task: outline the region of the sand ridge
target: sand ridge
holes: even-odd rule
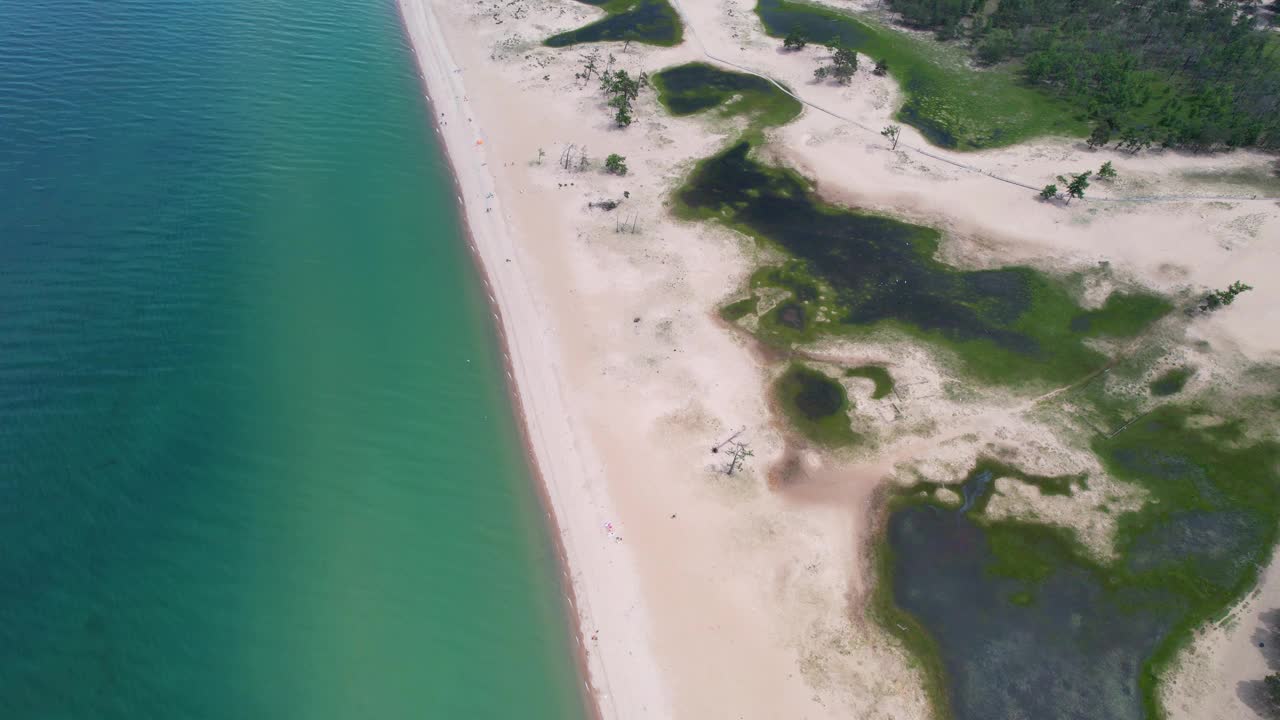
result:
[[[499,315],[526,429],[565,551],[591,693],[603,717],[917,718],[928,711],[911,659],[860,611],[871,582],[865,557],[873,493],[886,478],[962,473],[979,452],[1018,452],[1040,472],[1096,470],[1096,462],[1063,446],[1023,400],[988,394],[973,402],[953,402],[944,389],[953,379],[928,353],[901,347],[822,347],[814,352],[893,360],[916,387],[904,409],[866,404],[866,421],[883,440],[875,457],[835,457],[798,446],[771,416],[768,383],[779,371],[744,334],[719,322],[713,308],[738,296],[760,252],[751,242],[715,225],[678,222],[668,213],[669,194],[694,164],[728,142],[732,129],[698,118],[670,118],[648,92],[641,94],[632,128],[616,130],[595,84],[575,80],[584,48],[544,49],[539,41],[600,14],[574,1],[399,0],[457,180],[463,209]],[[944,259],[970,267],[1021,262],[1063,271],[1109,263],[1126,276],[1165,290],[1223,284],[1276,268],[1280,212],[1269,202],[1076,203],[1069,208],[1047,207],[1019,189],[920,155],[889,152],[879,136],[812,109],[771,135],[766,154],[807,174],[828,199],[897,214],[946,229]],[[687,41],[674,49],[603,43],[622,69],[651,72],[713,53],[781,80],[803,97],[873,128],[886,123],[901,96],[892,81],[861,69],[850,88],[810,83],[817,50],[785,55],[761,31],[750,0],[679,0]],[[1114,158],[1123,182],[1174,187],[1189,169],[1256,163],[1247,152],[1221,158],[1116,155],[1060,140],[956,157],[1021,179],[1047,177]],[[1266,320],[1280,287],[1259,287],[1213,323],[1194,323],[1189,331],[1255,360],[1280,352],[1280,337]],[[745,471],[728,478],[710,447],[741,429],[755,453]],[[769,470],[789,456],[806,482],[771,487]],[[630,173],[621,178],[601,172],[602,158],[613,151],[627,157]],[[565,152],[588,159],[586,168],[560,166]],[[624,201],[612,212],[588,206],[605,198]],[[924,145],[909,127],[903,141]]]

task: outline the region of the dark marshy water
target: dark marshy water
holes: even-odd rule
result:
[[[1089,336],[1126,336],[1135,334],[1168,311],[1169,303],[1155,296],[1114,294],[1101,309],[1083,310],[1060,281],[1026,266],[964,271],[935,258],[941,237],[937,230],[870,213],[836,207],[821,202],[805,180],[792,172],[762,164],[751,156],[751,143],[742,141],[700,164],[676,196],[685,212],[693,217],[718,219],[779,247],[794,259],[775,283],[789,290],[803,311],[793,316],[815,318],[821,305],[832,306],[830,330],[867,329],[878,326],[904,329],[956,351],[972,374],[1004,382],[1035,378],[1057,381],[1073,381],[1104,365],[1106,357],[1082,342]],[[802,331],[808,327],[774,315],[772,325]],[[834,302],[819,299],[816,282],[830,286]]]
[[[1119,517],[1114,560],[1100,564],[1064,532],[1047,526],[988,520],[981,514],[997,473],[980,466],[962,487],[965,503],[960,510],[915,502],[891,512],[886,540],[892,604],[918,626],[905,632],[908,643],[937,659],[938,681],[954,716],[961,720],[1003,718],[1140,720],[1156,714],[1156,680],[1193,628],[1220,615],[1252,586],[1274,543],[1280,506],[1279,447],[1272,442],[1244,442],[1237,423],[1197,426],[1194,412],[1166,406],[1110,439],[1096,441],[1094,448],[1113,475],[1141,487],[1150,495],[1147,505]],[[1026,478],[1056,493],[1070,492],[1071,484],[1045,478]]]

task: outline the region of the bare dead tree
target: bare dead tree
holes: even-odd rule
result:
[[[731,476],[743,467],[746,460],[754,455],[746,442],[732,441],[728,452],[729,459],[724,471],[726,475]]]
[[[584,87],[590,80],[593,75],[600,76],[599,64],[600,58],[600,50],[594,49],[587,54],[580,56],[583,62],[582,70],[575,74],[575,78],[582,79]]]

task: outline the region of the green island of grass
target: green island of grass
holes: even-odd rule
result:
[[[622,42],[631,41],[660,46],[674,46],[682,41],[683,27],[678,15],[667,0],[578,0],[602,9],[607,13],[605,17],[580,28],[557,34],[547,39],[544,44],[550,47],[564,47],[585,43],[612,41]]]
[[[818,371],[799,364],[792,364],[775,383],[774,395],[784,414],[801,434],[813,442],[830,447],[842,447],[857,444],[862,437],[851,429],[848,411],[850,404],[844,388],[839,382]]]

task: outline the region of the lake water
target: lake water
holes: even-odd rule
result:
[[[0,496],[0,718],[578,718],[584,713],[554,557],[508,403],[490,319],[460,234],[447,168],[431,139],[426,105],[394,4],[385,0],[61,0],[0,1]]]

